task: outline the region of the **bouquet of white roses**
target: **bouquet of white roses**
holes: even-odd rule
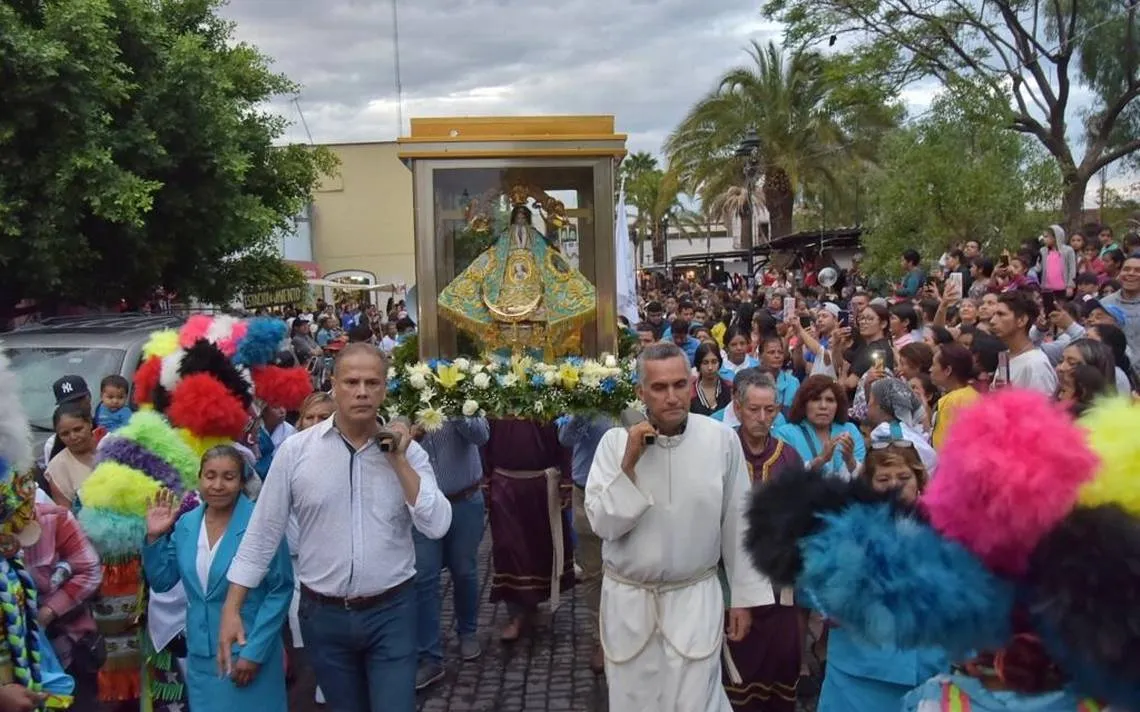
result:
[[[440,428],[448,418],[462,416],[513,417],[545,421],[572,414],[607,413],[615,416],[635,402],[635,361],[621,361],[612,355],[604,355],[598,359],[569,358],[550,364],[527,358],[473,360],[462,358],[403,364],[389,369],[386,409],[390,417],[403,416],[429,430]]]

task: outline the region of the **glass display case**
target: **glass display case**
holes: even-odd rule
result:
[[[617,339],[614,225],[614,167],[624,154],[624,136],[614,134],[612,117],[516,117],[499,119],[413,119],[411,136],[401,140],[401,156],[413,172],[420,355],[424,358],[475,356],[486,350],[551,358],[567,355],[595,355],[616,350]]]

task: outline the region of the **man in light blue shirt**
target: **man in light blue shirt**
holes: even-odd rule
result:
[[[433,540],[413,530],[416,558],[418,664],[416,690],[424,689],[444,678],[441,638],[441,570],[446,567],[451,573],[456,624],[461,658],[466,662],[478,658],[482,651],[476,636],[479,598],[477,557],[485,522],[485,507],[482,489],[483,470],[479,448],[488,441],[490,434],[489,422],[483,417],[458,417],[446,421],[440,430],[424,433],[417,427],[413,431],[427,452],[440,489],[451,503],[452,513],[451,527],[443,538]]]
[[[577,539],[575,550],[575,561],[582,570],[577,578],[579,588],[583,592],[592,618],[595,647],[590,664],[592,671],[598,674],[604,671],[604,655],[599,644],[598,616],[603,568],[601,539],[593,532],[585,512],[584,495],[588,477],[598,445],[605,434],[617,424],[610,416],[600,414],[593,416],[570,416],[561,418],[557,423],[559,443],[572,451],[573,507],[573,524]]]
[[[670,326],[671,332],[669,339],[680,348],[686,355],[691,365],[695,356],[700,343],[697,339],[691,336],[689,332],[690,326],[689,322],[682,319],[674,319]]]
[[[385,453],[376,442],[381,430],[375,416],[387,396],[387,361],[377,348],[365,343],[348,344],[337,356],[333,379],[334,416],[285,440],[276,453],[247,529],[227,574],[230,584],[217,635],[219,664],[227,670],[246,639],[241,613],[248,591],[260,585],[293,517],[297,520],[297,563],[295,568],[301,591],[299,619],[318,683],[332,708],[345,712],[415,709],[416,645],[414,530],[429,538],[444,538],[452,522],[452,505],[439,489],[427,452],[412,440],[406,424],[392,423],[387,429],[399,435],[396,447]]]

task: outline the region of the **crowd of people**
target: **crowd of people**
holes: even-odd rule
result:
[[[938,471],[938,457],[959,414],[987,393],[1008,387],[1041,393],[1077,418],[1103,397],[1140,393],[1140,237],[1130,232],[1119,247],[1106,227],[1066,242],[1063,228],[1051,225],[1032,248],[986,256],[977,240],[953,248],[930,270],[912,249],[899,256],[905,277],[896,285],[872,285],[855,265],[826,288],[801,275],[767,271],[755,286],[735,277],[723,284],[660,281],[648,284],[636,330],[641,351],[639,386],[652,424],[604,434],[587,478],[585,508],[593,529],[604,541],[597,573],[603,579],[602,630],[612,709],[725,709],[720,681],[734,710],[792,710],[807,667],[802,663],[805,632],[820,614],[788,588],[734,582],[732,508],[689,488],[709,485],[721,473],[724,487],[706,494],[732,494],[740,463],[719,461],[718,433],[702,434],[706,416],[737,429],[748,479],[759,486],[786,472],[809,470],[840,481],[859,481],[874,491],[894,491],[902,502],[914,502]],[[1036,657],[1032,686],[1022,690],[990,669],[970,695],[955,687],[956,704],[910,694],[956,662],[942,648],[882,649],[832,623],[815,650],[827,660],[818,709],[823,712],[900,709],[971,709],[1023,709],[1091,709],[1067,690],[1039,643],[1019,646],[1018,653]],[[699,598],[701,575],[720,561],[726,580],[728,654],[722,667],[709,637],[719,630],[719,605]],[[720,549],[700,539],[691,522],[721,521]],[[653,430],[663,448],[647,448],[638,439]],[[748,634],[740,635],[742,608],[752,617]],[[985,689],[1010,692],[1008,700],[987,699]],[[688,503],[660,511],[655,504]],[[659,675],[677,682],[661,686]]]
[[[478,629],[479,596],[477,554],[489,518],[493,567],[491,601],[505,604],[509,621],[496,635],[503,646],[543,632],[537,622],[576,586],[593,614],[593,672],[607,677],[612,710],[793,710],[804,678],[807,630],[821,628],[821,615],[791,587],[774,584],[755,568],[745,546],[744,506],[753,487],[802,469],[913,501],[935,476],[942,447],[959,413],[990,391],[1012,387],[1043,393],[1079,417],[1101,396],[1140,392],[1140,239],[1129,233],[1118,246],[1108,228],[1070,239],[1053,225],[1031,249],[988,256],[976,240],[950,250],[929,270],[912,250],[899,256],[906,275],[897,285],[872,284],[855,265],[825,287],[809,275],[763,272],[756,283],[736,277],[723,284],[659,280],[645,285],[637,324],[638,391],[646,417],[623,423],[606,414],[566,414],[552,423],[455,416],[436,430],[376,419],[387,394],[388,354],[416,327],[402,302],[379,309],[347,303],[288,314],[288,353],[272,357],[324,374],[297,409],[267,406],[250,419],[239,439],[202,449],[192,474],[197,495],[175,495],[169,487],[146,498],[140,567],[150,591],[149,650],[170,653],[168,703],[199,709],[286,709],[287,658],[305,648],[319,684],[316,701],[340,712],[415,709],[415,694],[441,681],[452,654],[463,662],[479,658],[488,642]],[[45,445],[36,508],[42,534],[23,554],[39,592],[38,622],[75,684],[73,710],[95,710],[101,702],[139,703],[108,687],[115,632],[93,604],[108,590],[100,559],[74,513],[87,505],[83,488],[120,432],[152,452],[162,451],[133,427],[127,382],[109,375],[94,393],[81,377],[67,376],[55,383],[54,435]],[[824,712],[900,709],[909,693],[955,662],[940,649],[884,650],[827,622],[816,652],[827,660],[819,708]],[[195,376],[184,367],[171,377],[155,355],[153,408],[171,407],[161,392]],[[455,653],[441,624],[441,573],[446,567],[453,581]],[[173,468],[169,453],[131,461],[147,472]],[[4,694],[0,710],[31,710],[38,700]],[[218,349],[240,361],[243,351],[222,339]],[[1077,708],[1066,698],[1048,710]]]

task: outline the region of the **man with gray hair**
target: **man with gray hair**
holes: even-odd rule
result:
[[[775,388],[775,382],[768,373],[756,367],[750,367],[737,372],[734,379],[733,394],[733,399],[727,406],[713,413],[711,417],[733,428],[738,428],[741,423],[740,415],[741,399],[748,389],[754,387],[762,387]],[[787,423],[782,411],[778,411],[774,422],[769,425],[773,429]]]
[[[638,357],[638,396],[645,406],[647,419],[628,428],[611,428],[599,443],[586,485],[585,508],[591,526],[602,541],[603,576],[599,620],[611,709],[634,712],[730,712],[731,706],[721,681],[722,646],[725,638],[725,596],[717,576],[719,562],[724,562],[728,592],[727,639],[742,641],[751,629],[750,609],[775,602],[772,585],[754,569],[743,549],[744,518],[750,490],[749,474],[739,437],[730,429],[704,416],[690,413],[691,385],[688,360],[679,346],[666,342],[648,345]]]
[[[796,688],[799,677],[803,638],[800,632],[799,614],[790,589],[773,590],[769,601],[750,610],[753,624],[744,640],[729,643],[729,650],[740,679],[739,684],[725,677],[724,684],[729,698],[736,709],[749,709],[748,700],[766,699],[762,709],[774,712],[793,712],[796,706]],[[765,482],[783,472],[802,470],[805,465],[795,449],[772,434],[772,429],[781,412],[775,381],[770,375],[758,368],[748,368],[736,373],[733,406],[740,422],[736,430],[751,481],[754,485]]]

